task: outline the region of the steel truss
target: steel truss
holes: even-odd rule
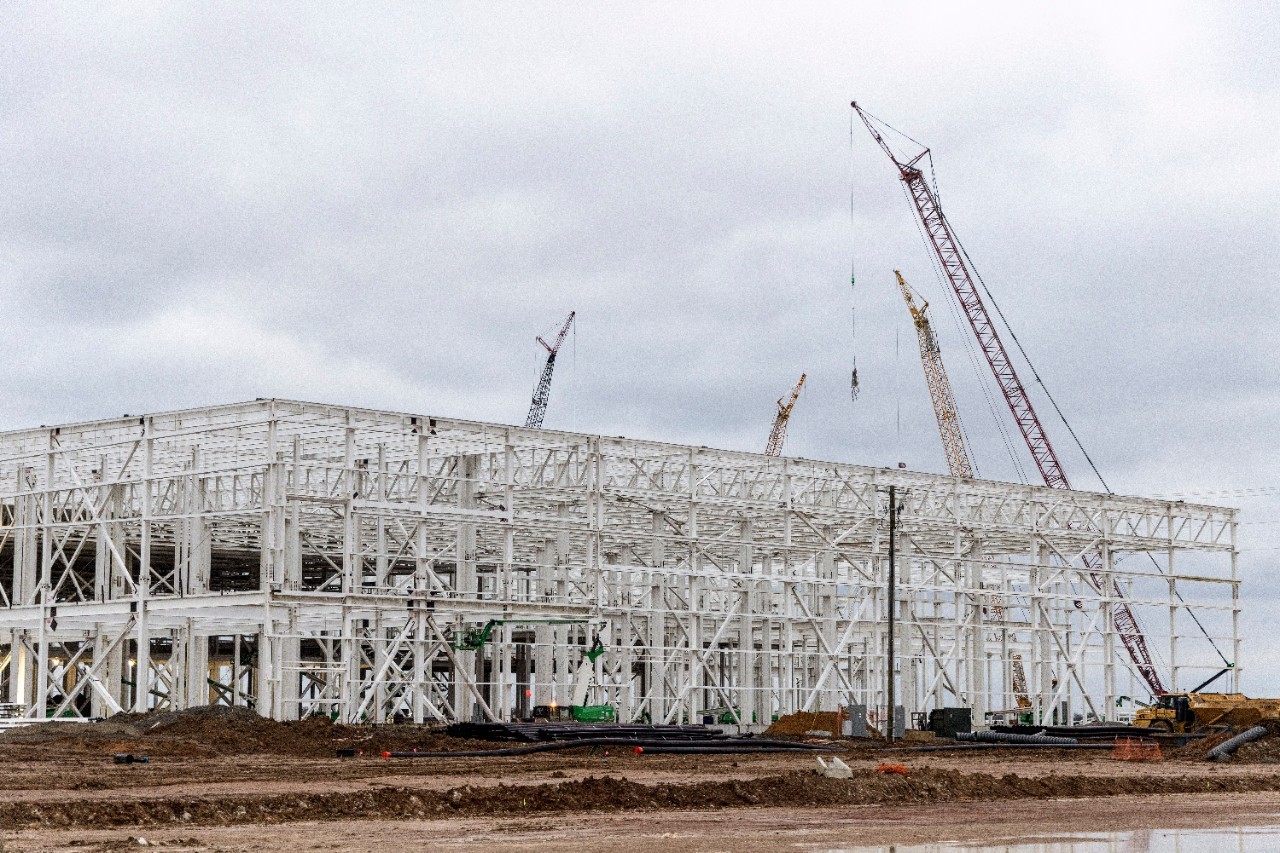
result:
[[[1190,628],[1188,607],[1238,662],[1240,640],[1235,510],[947,477],[928,474],[279,400],[263,401],[0,434],[0,697],[25,706],[27,715],[94,715],[215,703],[245,705],[281,720],[319,712],[344,720],[512,718],[540,705],[569,702],[585,651],[599,638],[607,652],[594,661],[590,702],[614,704],[622,720],[696,721],[711,713],[750,728],[790,711],[883,705],[886,683],[887,486],[898,487],[896,691],[911,711],[965,704],[981,714],[1015,707],[1011,661],[1021,655],[1035,712],[1046,720],[1070,712],[1111,718],[1116,700],[1139,685],[1113,624],[1119,591],[1145,619],[1174,686],[1197,682],[1211,667],[1205,641]],[[483,644],[460,642],[493,621]]]

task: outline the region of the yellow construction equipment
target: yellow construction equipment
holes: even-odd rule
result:
[[[921,299],[920,307],[916,307],[915,293],[899,271],[895,270],[898,284],[911,315],[917,332],[922,363],[945,453],[952,476],[973,479],[974,472],[964,438],[962,427],[950,384],[945,371],[937,341],[927,314],[928,302]]]
[[[787,424],[792,411],[796,403],[806,379],[806,374],[802,373],[801,377],[790,393],[789,397],[779,398],[777,402],[778,410],[768,440],[765,452],[766,456],[779,456],[786,436]]]
[[[1240,693],[1209,693],[1187,692],[1183,693],[1167,693],[1158,697],[1155,703],[1138,711],[1134,716],[1133,725],[1171,733],[1186,733],[1215,728],[1247,728],[1267,720],[1280,720],[1280,699],[1252,699]]]
[[[974,472],[952,390],[942,360],[940,349],[927,313],[928,302],[922,298],[916,303],[917,294],[909,285],[899,271],[895,270],[895,276],[917,332],[921,359],[948,465],[952,476],[973,479]],[[1011,676],[1013,692],[1019,709],[1031,708],[1023,663],[1020,655],[1012,654],[1011,659]],[[1001,605],[992,602],[989,607],[999,622],[1004,623],[1004,612]]]

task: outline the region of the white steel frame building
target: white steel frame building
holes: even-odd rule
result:
[[[1034,712],[1046,721],[1065,711],[1112,719],[1119,696],[1143,694],[1112,621],[1116,587],[1090,579],[1111,576],[1145,626],[1171,688],[1187,689],[1216,668],[1190,610],[1234,663],[1240,656],[1235,510],[694,447],[280,400],[260,401],[0,434],[0,695],[31,716],[92,715],[217,703],[244,705],[281,720],[319,712],[347,721],[498,719],[526,716],[533,705],[567,704],[586,651],[600,640],[589,702],[616,706],[621,720],[698,721],[709,712],[748,727],[792,711],[885,703],[889,485],[898,495],[895,671],[899,701],[912,712],[962,704],[981,714],[1015,707],[1012,661],[1021,659]],[[1101,569],[1083,565],[1090,553],[1102,554]],[[1238,685],[1238,665],[1219,689]]]

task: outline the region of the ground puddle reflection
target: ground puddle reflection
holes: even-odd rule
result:
[[[918,845],[892,845],[827,848],[819,853],[947,853],[1079,853],[1220,853],[1269,853],[1280,849],[1280,824],[1273,825],[1226,828],[1138,830],[1104,833],[1059,834],[997,839],[987,842],[946,842]]]

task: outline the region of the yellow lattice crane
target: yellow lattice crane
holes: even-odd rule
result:
[[[914,292],[904,279],[901,273],[895,270],[897,281],[914,323],[917,333],[922,363],[946,457],[952,476],[973,479],[974,473],[951,387],[944,368],[939,347],[927,313],[928,303],[922,299],[917,308]]]
[[[779,456],[785,439],[788,421],[805,382],[806,374],[802,373],[801,377],[790,393],[788,397],[778,399],[777,404],[778,410],[767,443],[765,454],[769,456]]]
[[[895,270],[895,276],[917,332],[922,363],[947,461],[952,477],[974,478],[974,472],[951,386],[944,367],[939,346],[927,313],[928,303],[921,298],[918,307],[915,300],[917,295],[907,283],[900,272]],[[1011,658],[1011,676],[1013,692],[1019,708],[1031,708],[1021,655],[1013,654]],[[999,622],[1004,623],[1004,612],[1001,605],[992,602],[990,609]]]

